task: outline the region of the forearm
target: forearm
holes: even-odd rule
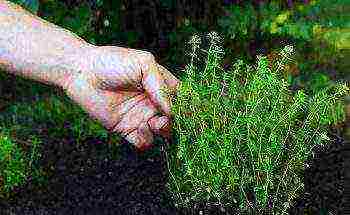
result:
[[[40,18],[28,12],[17,5],[3,0],[0,0],[0,69],[10,73],[23,76],[37,81],[62,87],[68,82],[77,71],[86,70],[83,68],[88,59],[84,54],[89,52],[87,51],[94,47],[69,31],[59,27]]]

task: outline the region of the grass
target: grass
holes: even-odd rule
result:
[[[41,142],[37,137],[31,136],[27,143],[31,143],[31,148],[26,152],[18,143],[14,141],[11,137],[10,131],[1,127],[0,132],[0,198],[4,198],[6,199],[10,197],[14,188],[19,187],[25,185],[29,177],[31,177],[34,183],[40,182],[38,183],[44,184],[46,179],[44,174],[42,168],[37,165],[37,161],[41,155],[38,149],[39,149]]]
[[[280,58],[275,65],[271,65],[266,57],[259,55],[256,65],[249,65],[238,59],[230,71],[225,71],[220,65],[224,53],[220,44],[221,38],[213,31],[208,37],[209,43],[209,50],[204,50],[207,55],[205,67],[201,72],[195,65],[196,55],[201,43],[199,36],[194,36],[190,42],[192,46],[191,61],[185,70],[186,76],[182,82],[176,97],[172,102],[172,111],[174,115],[174,130],[177,135],[177,144],[170,148],[168,154],[168,161],[170,178],[168,187],[176,204],[180,207],[191,207],[193,203],[202,201],[220,204],[224,206],[237,207],[242,211],[272,211],[285,215],[293,200],[303,191],[302,174],[304,167],[304,162],[311,154],[313,147],[321,147],[329,141],[327,134],[329,126],[345,120],[344,106],[342,98],[350,92],[349,87],[344,83],[334,83],[318,91],[313,95],[308,95],[302,90],[295,92],[289,91],[287,81],[283,79],[283,71],[292,59],[293,53],[293,46],[287,46],[280,52]]]
[[[19,133],[25,133],[21,136],[24,137],[30,133],[38,133],[43,127],[48,129],[48,133],[55,138],[72,137],[79,143],[83,141],[88,137],[92,137],[107,141],[109,137],[108,131],[97,121],[91,119],[84,110],[73,102],[66,96],[56,92],[50,88],[42,84],[30,81],[30,82],[22,78],[18,77],[15,84],[16,95],[28,99],[24,99],[20,101],[11,102],[0,116],[3,127],[11,127],[14,129],[18,128]],[[116,135],[111,137],[116,140],[120,136]],[[8,79],[5,74],[0,74],[0,75],[5,76],[4,80]]]
[[[14,142],[10,139],[8,135],[1,133],[0,136],[0,175],[0,196],[1,196],[8,192],[15,186],[21,185],[25,182],[26,176],[26,167],[23,161],[23,153]]]
[[[38,161],[41,155],[43,145],[48,141],[48,137],[58,140],[70,139],[74,139],[76,144],[83,144],[87,138],[96,138],[109,143],[108,146],[110,153],[106,155],[114,159],[119,159],[118,145],[121,137],[117,134],[109,134],[107,130],[98,122],[93,120],[83,111],[81,107],[70,101],[68,97],[59,95],[49,88],[39,83],[28,81],[22,78],[18,77],[15,84],[16,95],[25,98],[18,101],[8,101],[6,107],[0,115],[0,198],[8,198],[11,194],[15,187],[24,186],[30,176],[33,182],[40,186],[47,182],[47,173],[43,172],[43,167],[39,166]],[[5,86],[7,86],[5,82],[10,78],[4,73],[0,71],[1,80],[4,80]],[[29,98],[36,98],[34,100]]]

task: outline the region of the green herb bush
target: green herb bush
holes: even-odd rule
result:
[[[294,51],[292,46],[287,46],[281,51],[278,63],[270,69],[267,58],[263,56],[258,56],[257,65],[250,65],[239,59],[229,71],[225,71],[220,65],[224,52],[221,45],[222,40],[216,32],[211,32],[208,37],[210,42],[208,50],[204,50],[207,54],[207,60],[203,71],[198,71],[195,61],[201,42],[200,36],[193,36],[190,42],[192,45],[191,62],[185,69],[186,76],[182,81],[176,96],[172,102],[172,111],[174,115],[174,128],[177,138],[177,143],[167,151],[167,156],[170,180],[168,185],[172,198],[179,207],[193,207],[194,202],[214,202],[229,207],[236,207],[243,211],[255,210],[260,211],[269,209],[275,212],[284,212],[289,208],[293,201],[303,190],[302,174],[305,160],[310,156],[313,148],[322,146],[328,142],[327,130],[330,125],[345,120],[342,97],[349,93],[350,89],[345,83],[338,83],[323,89],[313,96],[309,96],[302,90],[293,93],[288,90],[287,82],[282,77],[281,70],[291,59]]]
[[[0,127],[0,198],[9,198],[11,195],[15,187],[19,187],[24,185],[30,177],[33,183],[44,184],[47,180],[42,168],[38,166],[38,160],[41,155],[40,148],[42,143],[40,139],[33,135],[25,141],[27,146],[24,147],[17,143],[18,140],[14,139],[11,135],[12,131],[3,127]],[[24,148],[28,148],[30,144],[30,150],[24,150]]]

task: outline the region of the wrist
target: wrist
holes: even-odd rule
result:
[[[94,60],[94,57],[93,57],[97,47],[91,44],[87,43],[78,48],[74,55],[70,56],[66,56],[68,57],[67,61],[71,63],[68,64],[70,65],[68,70],[62,73],[62,74],[53,84],[65,90],[67,90],[76,77],[80,75],[85,75],[92,70]]]

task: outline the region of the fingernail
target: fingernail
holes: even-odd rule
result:
[[[167,127],[168,123],[168,118],[165,116],[161,117],[160,116],[157,127],[160,129],[165,129]]]

